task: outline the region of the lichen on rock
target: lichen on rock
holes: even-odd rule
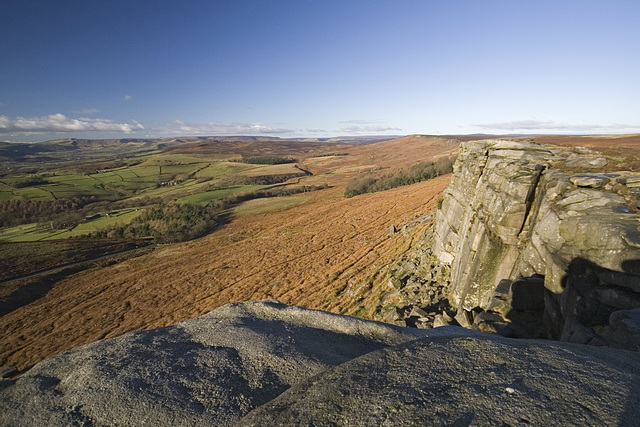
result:
[[[473,326],[490,329],[491,315],[476,316],[482,312],[494,312],[499,284],[504,280],[514,283],[527,278],[538,277],[543,281],[543,308],[539,304],[525,316],[502,313],[502,321],[511,327],[503,330],[512,333],[576,341],[578,327],[593,330],[592,344],[603,345],[611,335],[609,317],[620,309],[637,309],[640,305],[640,240],[640,215],[636,206],[640,179],[635,172],[590,172],[608,165],[608,160],[589,149],[543,146],[525,141],[484,140],[462,143],[449,188],[445,191],[441,208],[437,211],[433,238],[433,253],[440,263],[452,268],[447,301],[458,311],[466,311]],[[619,299],[603,298],[612,292],[625,294],[623,305]],[[514,303],[506,297],[502,305]],[[583,168],[584,172],[576,173],[576,168]]]

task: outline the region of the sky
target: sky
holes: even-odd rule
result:
[[[22,142],[64,138],[119,138],[206,135],[263,135],[283,137],[431,134],[587,134],[640,133],[640,2],[636,0],[243,0],[174,1],[158,0],[5,0],[0,8],[0,140]]]

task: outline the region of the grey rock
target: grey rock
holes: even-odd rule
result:
[[[429,314],[418,306],[413,306],[415,307],[412,307],[409,317],[416,317],[425,318],[429,316]]]
[[[633,192],[640,179],[637,173],[623,171],[612,174],[587,172],[607,164],[607,160],[590,149],[544,146],[515,141],[486,140],[462,142],[450,185],[444,193],[442,208],[436,212],[433,247],[435,258],[450,267],[450,285],[444,294],[454,309],[470,311],[476,308],[497,312],[516,323],[521,321],[544,325],[544,331],[540,332],[521,323],[530,334],[560,339],[566,322],[579,306],[586,331],[600,326],[615,310],[640,308],[640,213],[632,207],[638,198]],[[510,281],[538,275],[542,281],[530,286],[520,281],[507,296],[496,291],[502,281]],[[569,276],[574,283],[589,281],[590,285],[571,296],[566,285]],[[591,263],[589,269],[576,273],[569,273],[570,266],[577,261]],[[587,173],[571,174],[561,171],[563,167],[584,168]],[[595,338],[574,331],[570,335],[591,341]],[[527,315],[542,310],[542,320]],[[462,318],[459,324],[469,327]],[[592,280],[594,270],[599,279]]]
[[[531,276],[533,277],[519,278],[513,282],[510,288],[509,297],[511,302],[511,306],[513,309],[525,311],[544,311],[544,277],[540,276]]]
[[[471,318],[471,314],[465,310],[459,310],[456,314],[454,318],[458,323],[458,324],[464,328],[471,328],[473,324],[473,319]]]
[[[604,176],[588,175],[577,175],[569,178],[570,182],[575,185],[579,187],[601,188],[611,181],[609,178]]]
[[[445,312],[441,314],[437,314],[434,318],[433,324],[433,328],[450,325],[453,319]]]
[[[593,329],[583,324],[579,321],[578,317],[574,315],[569,315],[565,322],[563,332],[559,340],[579,344],[587,344],[597,335]]]
[[[607,165],[608,161],[602,157],[587,156],[575,155],[576,156],[571,156],[566,160],[566,165],[571,167],[585,169],[592,169],[601,168]]]
[[[373,352],[330,369],[291,388],[272,401],[252,411],[238,423],[243,426],[284,425],[350,426],[449,425],[636,425],[640,412],[640,359],[632,353],[610,349],[531,340],[516,340],[468,331],[465,337],[425,338]]]
[[[275,301],[258,301],[224,306],[206,315],[165,328],[128,334],[116,338],[95,342],[41,362],[16,381],[2,381],[8,383],[0,393],[0,426],[40,425],[128,425],[132,426],[231,425],[250,410],[271,400],[293,385],[325,370],[372,351],[425,336],[429,331],[398,327],[376,322],[284,305]]]
[[[428,330],[401,328],[356,318],[286,306],[274,301],[260,301],[226,305],[204,316],[161,329],[139,332],[90,344],[42,362],[17,380],[0,382],[0,426],[43,425],[146,425],[163,426],[186,425],[381,425],[514,425],[518,424],[631,425],[640,417],[640,360],[635,352],[532,340],[513,340],[452,326]]]
[[[640,309],[622,310],[612,313],[609,320],[610,327],[605,334],[605,337],[609,342],[612,347],[636,351],[640,351]]]

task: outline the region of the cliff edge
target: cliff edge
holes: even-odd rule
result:
[[[498,140],[462,142],[450,185],[444,194],[441,208],[436,214],[433,251],[440,263],[450,267],[449,303],[458,310],[456,319],[464,326],[521,337],[541,337],[584,344],[624,348],[636,351],[640,349],[640,218],[637,201],[640,197],[640,174],[625,171],[603,172],[611,161],[588,149],[538,145],[534,143]]]

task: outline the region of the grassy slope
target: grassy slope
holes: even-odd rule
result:
[[[100,199],[105,199],[116,196],[122,198],[161,197],[166,200],[175,198],[184,203],[205,205],[214,200],[223,198],[236,193],[252,191],[266,187],[257,185],[236,186],[217,190],[202,192],[202,188],[224,178],[228,179],[239,174],[258,175],[275,175],[298,170],[292,167],[252,165],[213,159],[209,155],[161,154],[151,156],[139,163],[110,170],[96,170],[80,173],[69,168],[50,171],[45,176],[48,184],[22,188],[13,188],[10,183],[28,180],[28,176],[13,176],[5,177],[0,180],[0,200],[22,199],[49,200],[75,197],[94,196]],[[136,213],[127,211],[111,217],[106,217],[87,223],[83,223],[71,230],[53,230],[46,224],[28,224],[0,230],[0,241],[38,241],[46,239],[59,239],[80,236],[116,224],[127,224],[142,212],[141,210]],[[207,181],[198,178],[212,178]]]
[[[257,298],[274,297],[288,303],[337,312],[366,314],[367,307],[375,305],[380,294],[385,264],[406,250],[412,239],[412,235],[388,234],[388,228],[410,222],[420,213],[426,214],[434,209],[439,195],[449,182],[447,177],[386,192],[343,199],[344,185],[358,172],[340,172],[357,166],[390,168],[405,166],[408,158],[416,162],[451,153],[456,147],[426,138],[411,137],[397,143],[352,148],[348,156],[309,157],[301,162],[316,175],[302,178],[300,184],[329,184],[333,188],[287,198],[248,202],[238,207],[232,220],[214,233],[189,243],[164,246],[150,254],[104,268],[79,274],[57,285],[44,297],[1,318],[0,329],[4,344],[0,350],[0,364],[13,364],[22,368],[64,350],[105,337],[116,336],[125,332],[167,325],[202,314],[225,303]]]

